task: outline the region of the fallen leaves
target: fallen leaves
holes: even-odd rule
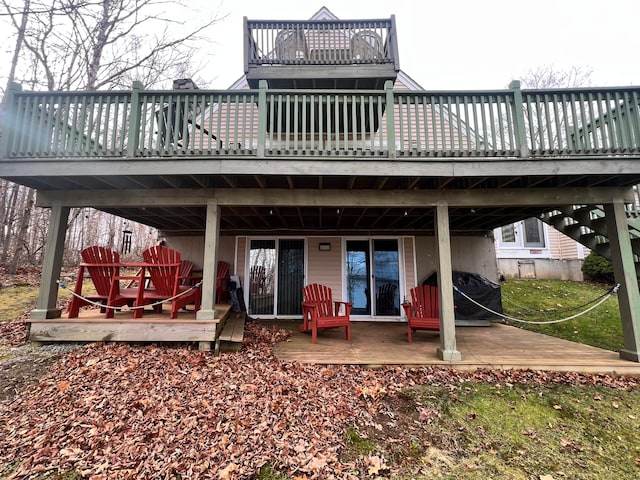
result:
[[[470,380],[508,387],[518,383],[547,384],[604,385],[627,389],[639,387],[639,379],[526,371],[494,371],[456,372],[449,369],[392,367],[370,370],[349,366],[317,366],[282,362],[273,355],[272,345],[287,338],[288,332],[250,322],[246,328],[246,342],[241,352],[217,356],[178,345],[92,344],[70,353],[53,366],[39,384],[23,390],[10,401],[0,403],[0,466],[20,459],[11,478],[36,478],[39,472],[74,470],[93,480],[143,478],[209,478],[227,480],[254,478],[265,465],[292,478],[307,479],[353,478],[354,469],[371,476],[384,475],[391,469],[382,455],[367,454],[346,464],[340,461],[347,428],[359,425],[387,427],[395,420],[380,410],[383,399],[392,398],[411,385],[424,384],[449,386]],[[418,405],[417,418],[423,424],[434,422],[440,413],[432,405]],[[577,452],[582,446],[569,442],[560,447]],[[522,433],[535,439],[535,432]]]

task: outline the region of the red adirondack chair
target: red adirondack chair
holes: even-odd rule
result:
[[[120,260],[118,252],[101,246],[91,246],[81,251],[81,256],[83,261],[80,265],[76,283],[74,293],[83,296],[85,300],[74,295],[68,307],[68,318],[78,318],[80,307],[91,304],[87,300],[107,305],[113,278],[119,275],[119,265]],[[133,305],[136,299],[137,289],[133,288],[120,288],[119,281],[114,283],[113,298],[110,305],[117,307],[125,305]],[[95,288],[96,293],[82,295],[82,289],[85,271],[89,274]],[[102,306],[100,311],[104,313],[106,309]]]
[[[349,302],[332,301],[332,290],[326,286],[318,284],[311,284],[303,287],[303,323],[300,327],[301,332],[311,330],[312,334],[312,343],[317,343],[317,329],[328,328],[346,327],[346,340],[350,342],[350,313],[353,305]]]
[[[434,286],[425,285],[415,287],[410,290],[412,301],[411,303],[403,303],[408,322],[408,342],[412,343],[412,333],[418,330],[423,330],[440,331],[439,304],[439,296],[438,287]]]
[[[230,302],[229,285],[230,263],[223,261],[218,261],[217,265],[216,284],[216,303]]]
[[[201,286],[195,287],[188,285],[182,285],[181,282],[192,277],[180,277],[181,262],[180,253],[165,246],[155,246],[143,251],[143,258],[146,264],[146,268],[151,279],[152,288],[144,290],[139,305],[146,305],[171,298],[183,292],[187,292],[171,301],[171,319],[176,318],[179,310],[184,306],[194,304],[196,312],[200,309],[201,295]],[[142,314],[142,309],[137,309],[133,316],[138,319]]]

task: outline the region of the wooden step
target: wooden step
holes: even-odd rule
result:
[[[220,342],[220,350],[223,352],[239,351],[241,349],[244,337],[244,328],[246,316],[246,312],[233,312],[227,320],[219,338]]]

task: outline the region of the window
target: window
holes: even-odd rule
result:
[[[542,222],[536,218],[529,218],[523,222],[524,242],[524,247],[545,247],[543,228]]]
[[[510,224],[501,228],[501,239],[502,243],[515,243],[516,241],[515,228],[515,224]]]
[[[533,217],[526,220],[506,225],[500,228],[499,237],[500,244],[507,247],[524,248],[540,248],[545,247],[544,225],[538,218]]]

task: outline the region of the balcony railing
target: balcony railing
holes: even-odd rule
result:
[[[0,155],[6,158],[60,159],[78,157],[88,158],[193,156],[210,157],[236,156],[255,157],[297,156],[402,157],[546,157],[640,155],[640,87],[588,89],[520,90],[515,83],[512,89],[497,91],[458,91],[438,92],[393,90],[390,81],[384,90],[268,90],[264,82],[259,89],[227,91],[178,90],[170,91],[145,91],[140,88],[117,92],[23,92],[14,84],[8,91]]]
[[[332,21],[257,21],[244,19],[245,27],[245,73],[250,67],[272,65],[347,65],[370,64],[393,64],[398,71],[398,52],[396,40],[395,21],[393,15],[390,19],[376,20]]]

